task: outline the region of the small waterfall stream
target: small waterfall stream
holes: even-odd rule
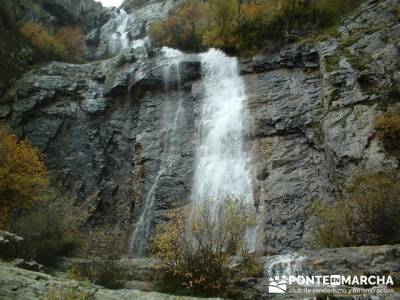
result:
[[[162,124],[163,128],[161,140],[160,142],[163,146],[162,152],[159,158],[160,162],[159,170],[149,191],[144,201],[144,207],[138,220],[134,226],[134,230],[129,243],[129,253],[133,256],[143,256],[146,252],[148,245],[148,241],[151,234],[151,222],[154,216],[155,194],[161,178],[169,169],[173,168],[174,164],[181,158],[180,149],[182,142],[178,131],[183,110],[183,100],[181,86],[180,64],[184,55],[180,51],[164,47],[162,51],[163,56],[167,63],[163,66],[164,74],[164,86],[167,93],[172,89],[171,84],[177,84],[178,98],[175,105],[169,105],[165,103],[163,109],[163,120]]]
[[[101,28],[101,36],[103,36],[107,45],[108,53],[111,55],[115,55],[128,48],[131,47],[133,42],[130,36],[130,30],[132,26],[134,20],[132,16],[122,9],[113,12],[114,17]]]

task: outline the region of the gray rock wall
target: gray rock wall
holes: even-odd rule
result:
[[[46,162],[53,179],[61,185],[63,190],[76,200],[76,205],[81,205],[87,216],[86,223],[108,223],[119,224],[128,232],[133,224],[134,210],[136,217],[140,214],[148,193],[154,183],[158,173],[165,145],[165,119],[170,108],[174,109],[179,98],[175,89],[166,94],[163,87],[162,66],[154,58],[148,58],[136,61],[135,54],[126,54],[134,63],[119,64],[119,57],[106,61],[83,65],[75,65],[60,63],[52,63],[34,72],[27,73],[0,101],[1,123],[6,123],[18,136],[27,138],[46,154]],[[180,139],[179,160],[161,175],[155,188],[156,210],[161,212],[167,209],[176,201],[185,201],[190,191],[192,162],[193,102],[191,95],[190,80],[197,76],[195,70],[199,65],[188,62],[182,62],[182,79],[187,82],[185,90],[181,91],[183,109],[179,131]]]
[[[267,251],[273,253],[308,247],[308,231],[306,209],[313,199],[332,200],[351,174],[365,170],[376,171],[383,168],[396,169],[399,162],[386,152],[374,132],[374,119],[385,111],[399,106],[395,99],[389,99],[388,91],[399,82],[400,71],[400,27],[395,13],[400,1],[370,1],[357,11],[355,16],[344,20],[343,25],[338,27],[336,37],[325,39],[321,42],[314,41],[298,46],[294,45],[282,50],[279,55],[254,58],[243,63],[242,71],[246,78],[249,97],[249,107],[253,117],[253,135],[249,142],[253,152],[254,187],[256,198],[264,213]]]

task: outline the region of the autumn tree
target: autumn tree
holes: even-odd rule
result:
[[[34,49],[35,59],[39,61],[53,59],[61,59],[65,57],[66,53],[65,46],[46,30],[42,25],[32,22],[24,22],[21,27],[21,32],[24,38],[28,40]]]
[[[61,43],[64,47],[66,51],[67,55],[71,61],[78,61],[82,60],[83,55],[84,43],[84,38],[80,27],[74,26],[76,27],[68,27],[70,26],[59,29],[55,36],[56,40]]]
[[[0,227],[7,229],[10,215],[13,209],[27,207],[40,199],[43,189],[47,186],[48,182],[47,172],[43,162],[43,157],[38,149],[34,147],[26,140],[22,140],[18,141],[17,137],[4,128],[0,126]]]
[[[187,291],[211,295],[217,295],[224,291],[227,281],[230,277],[228,266],[231,256],[241,252],[246,254],[246,247],[245,234],[248,229],[255,225],[253,208],[243,200],[231,198],[226,198],[220,202],[212,199],[198,203],[194,203],[183,208],[173,210],[168,214],[169,222],[159,225],[156,231],[153,246],[153,253],[164,261],[164,265],[161,269],[160,279],[167,292],[171,289],[183,289]]]
[[[184,4],[164,21],[153,23],[150,28],[150,35],[158,46],[167,46],[176,48],[180,48],[184,50],[192,50],[199,51],[202,47],[202,37],[205,30],[205,19],[203,6],[205,5],[201,2],[196,0],[190,0]]]
[[[230,50],[238,48],[240,41],[237,34],[238,30],[240,15],[240,0],[208,0],[206,7],[206,13],[209,18],[209,24],[208,29],[203,36],[203,41],[204,45],[212,47],[221,48],[229,51]]]

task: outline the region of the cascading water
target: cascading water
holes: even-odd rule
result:
[[[264,265],[264,276],[271,278],[277,277],[282,278],[286,277],[287,278],[292,275],[293,276],[301,275],[303,268],[303,263],[304,257],[299,255],[296,253],[289,254],[279,255],[267,257]]]
[[[170,92],[172,83],[177,83],[178,98],[174,105],[165,104],[163,108],[163,115],[162,128],[164,128],[162,133],[161,144],[164,145],[160,158],[160,165],[159,170],[152,185],[145,198],[143,210],[138,220],[134,226],[134,230],[129,243],[129,253],[133,256],[143,256],[146,252],[149,238],[151,234],[151,222],[154,216],[154,210],[156,191],[162,176],[178,162],[181,157],[181,153],[180,148],[182,144],[181,137],[178,132],[183,111],[183,99],[181,92],[180,64],[184,55],[180,51],[164,47],[162,50],[164,61],[168,62],[163,66],[164,72],[164,86],[168,94]]]
[[[108,53],[111,55],[115,55],[126,49],[130,47],[132,42],[130,36],[130,30],[132,26],[133,21],[133,17],[126,12],[122,9],[114,12],[114,17],[101,28],[101,35],[107,44]]]
[[[214,198],[220,201],[230,196],[243,199],[252,206],[254,205],[249,167],[249,156],[244,143],[246,112],[245,105],[246,97],[245,84],[239,73],[239,68],[237,59],[225,55],[222,51],[212,49],[201,55],[201,61],[205,94],[199,127],[200,143],[197,153],[197,159],[192,197],[194,201],[205,201],[210,198]],[[248,247],[254,251],[256,247],[256,228],[251,228],[246,235]]]

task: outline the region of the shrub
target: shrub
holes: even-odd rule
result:
[[[42,25],[31,22],[26,22],[22,24],[20,31],[22,35],[31,45],[34,51],[34,60],[39,62],[52,60],[56,60],[81,63],[83,61],[84,38],[81,29],[78,27],[72,27],[68,26],[59,29],[55,35],[50,34]]]
[[[25,239],[20,243],[15,255],[27,259],[33,259],[48,267],[54,267],[60,257],[69,256],[74,253],[79,246],[78,231],[78,223],[75,219],[75,214],[71,214],[71,210],[66,207],[69,200],[57,192],[50,190],[46,196],[46,201],[40,207],[21,214],[16,220],[13,225],[13,231],[22,236]]]
[[[83,245],[80,251],[80,256],[86,259],[86,263],[78,263],[73,265],[69,271],[72,277],[86,278],[92,282],[109,288],[115,288],[119,287],[118,284],[119,276],[116,261],[122,254],[124,243],[122,242],[121,235],[119,231],[108,226],[103,227],[105,228],[96,228],[83,237]]]
[[[83,62],[84,37],[80,27],[72,27],[68,26],[63,28],[62,28],[56,33],[55,38],[59,42],[64,46],[68,59],[73,62]]]
[[[370,245],[395,244],[400,242],[400,221],[399,217],[400,211],[400,186],[398,185],[399,177],[395,172],[388,171],[355,176],[349,181],[344,190],[344,197],[332,204],[328,204],[321,202],[317,202],[311,209],[313,221],[313,229],[312,233],[313,239],[312,243],[316,248]]]
[[[63,60],[67,55],[66,51],[65,46],[47,31],[44,27],[39,24],[31,22],[24,22],[21,27],[21,32],[24,38],[29,41],[32,46],[34,50],[34,59],[37,61],[46,61],[54,59],[59,59]]]
[[[230,275],[228,267],[231,256],[245,250],[245,243],[244,236],[247,229],[255,224],[252,211],[244,201],[229,198],[220,203],[210,200],[197,205],[193,204],[183,208],[173,210],[169,215],[169,222],[160,225],[157,229],[153,244],[153,253],[164,261],[164,265],[160,271],[160,287],[168,292],[181,291],[187,293],[194,292],[198,295],[212,295],[223,293]]]
[[[378,117],[375,121],[375,129],[378,137],[382,142],[384,147],[390,154],[394,156],[398,159],[400,159],[400,114],[398,110],[394,110],[396,111],[386,113]]]
[[[327,0],[295,0],[260,0],[256,1],[224,0],[209,0],[202,2],[193,0],[183,6],[170,16],[168,20],[156,23],[152,25],[151,35],[157,46],[167,46],[196,51],[204,47],[216,47],[231,53],[243,53],[248,54],[263,47],[267,39],[279,44],[286,41],[293,41],[303,35],[323,29],[333,25],[345,14],[357,7],[363,0],[350,1],[346,0],[333,1]]]
[[[196,0],[190,0],[184,4],[172,15],[164,21],[153,23],[150,28],[150,35],[157,46],[166,46],[176,48],[180,48],[184,50],[190,50],[199,51],[202,47],[202,36],[204,32],[205,23],[203,8],[204,4]]]
[[[43,157],[39,150],[31,145],[27,140],[22,140],[18,141],[17,137],[4,128],[0,126],[0,228],[8,229],[10,220],[10,215],[13,210],[28,207],[36,204],[41,199],[44,188],[47,186],[48,182],[47,172],[43,162]]]

